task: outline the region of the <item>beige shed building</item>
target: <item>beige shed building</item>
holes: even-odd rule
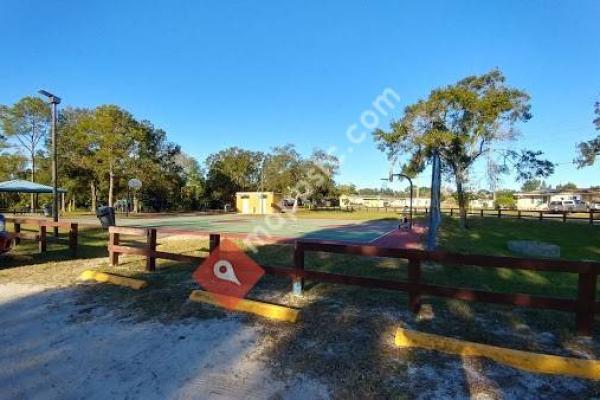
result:
[[[281,212],[281,203],[283,198],[281,194],[270,192],[238,192],[236,195],[236,208],[238,213],[245,214],[269,214]]]

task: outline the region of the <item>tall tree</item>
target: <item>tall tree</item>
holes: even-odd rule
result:
[[[259,187],[261,166],[264,157],[263,153],[243,149],[236,147],[231,147],[214,154],[209,155],[206,160],[207,176],[206,185],[210,198],[211,206],[216,207],[220,207],[228,203],[233,205],[236,192],[243,191],[256,191]]]
[[[269,154],[265,156],[264,162],[261,171],[261,179],[260,188],[266,190],[273,191],[277,193],[281,193],[287,196],[291,196],[291,191],[293,187],[300,178],[302,171],[302,159],[300,155],[292,144],[288,144],[283,146],[274,147]]]
[[[443,174],[452,176],[456,186],[461,226],[466,228],[467,208],[467,186],[470,169],[482,155],[492,153],[491,146],[496,143],[515,139],[515,125],[519,122],[526,122],[531,118],[529,96],[523,91],[509,87],[505,83],[505,78],[499,70],[493,70],[482,75],[468,77],[452,85],[433,90],[427,98],[406,107],[402,119],[392,122],[390,131],[376,130],[374,136],[380,149],[387,152],[389,158],[393,161],[406,154],[410,158],[403,164],[403,172],[413,176],[423,171],[435,152],[439,152]],[[536,176],[546,176],[553,172],[553,164],[547,161],[539,160],[540,152],[525,151],[519,154],[515,152],[504,152],[501,156],[505,162],[512,162],[517,170],[519,179],[526,179]]]
[[[29,158],[31,172],[29,177],[33,183],[36,178],[36,157],[38,152],[43,144],[48,131],[50,121],[51,113],[49,104],[37,97],[24,97],[11,106],[0,106],[0,125],[4,134],[10,138],[14,138],[18,146],[26,153]],[[32,193],[31,198],[31,207],[32,211],[36,206],[35,201],[35,197]]]
[[[580,168],[593,165],[600,154],[600,134],[595,138],[585,142],[582,142],[577,145],[578,149],[578,157],[575,159],[575,163],[579,169]],[[595,112],[596,118],[592,121],[596,129],[600,131],[600,100],[595,103]]]
[[[181,200],[181,193],[185,183],[185,179],[182,166],[178,162],[181,151],[179,146],[169,141],[164,130],[156,128],[148,121],[142,121],[140,125],[141,133],[136,139],[135,148],[130,157],[127,170],[122,175],[125,179],[123,183],[126,190],[126,181],[132,178],[140,178],[143,183],[144,202],[150,205],[157,211],[174,208]],[[137,205],[136,198],[133,202]]]
[[[71,208],[76,208],[80,203],[90,206],[92,211],[96,209],[98,179],[96,172],[98,161],[95,157],[95,149],[93,145],[94,138],[84,127],[93,116],[93,111],[88,109],[67,107],[60,112],[59,121],[60,140],[58,142],[58,151],[60,155],[59,172],[61,187],[67,188],[67,198]]]
[[[556,191],[575,191],[579,188],[578,187],[575,183],[571,182],[567,182],[566,184],[560,184],[556,186]]]
[[[358,190],[354,184],[338,184],[336,190],[339,195],[353,195],[358,194]]]
[[[205,194],[205,184],[204,172],[196,159],[185,153],[181,152],[176,159],[176,163],[180,166],[185,184],[182,195],[183,207],[187,209],[198,209],[202,204],[202,200]]]
[[[80,130],[85,137],[82,142],[88,143],[89,154],[94,170],[95,175],[100,179],[108,179],[108,205],[113,206],[116,178],[122,176],[135,152],[139,150],[136,146],[142,135],[142,129],[139,124],[130,113],[114,105],[104,105],[98,107],[88,116],[81,119],[78,124]]]
[[[527,180],[522,184],[521,189],[521,191],[526,192],[532,192],[537,191],[541,189],[543,185],[543,181],[538,179],[529,179],[531,180]]]
[[[327,152],[320,149],[314,149],[309,159],[304,162],[304,180],[308,183],[307,187],[308,191],[308,198],[314,203],[318,203],[335,194],[335,176],[339,170],[339,161],[337,157]]]
[[[0,181],[7,180],[18,179],[27,173],[27,159],[23,155],[19,154],[4,153],[0,153]]]

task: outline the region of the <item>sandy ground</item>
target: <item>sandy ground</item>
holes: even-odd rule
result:
[[[105,309],[78,303],[74,288],[53,289],[42,285],[0,284],[0,399],[104,399],[108,398],[179,399],[323,399],[329,397],[328,389],[320,383],[302,376],[286,382],[276,380],[260,355],[262,341],[256,328],[232,318],[204,320],[196,321],[192,324],[171,324],[119,321]]]

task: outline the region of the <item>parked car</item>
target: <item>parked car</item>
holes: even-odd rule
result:
[[[577,200],[561,200],[557,201],[553,201],[549,203],[548,208],[549,212],[554,213],[560,213],[565,212],[569,213],[578,212],[587,212],[588,208],[585,203]]]
[[[590,211],[600,211],[600,202],[594,201],[596,202],[591,202],[589,208]]]
[[[584,202],[579,200],[575,200],[575,206],[572,211],[573,212],[588,212],[589,210],[588,204]]]

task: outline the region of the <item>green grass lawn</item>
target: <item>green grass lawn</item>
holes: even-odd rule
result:
[[[564,223],[555,221],[535,221],[487,218],[469,218],[469,229],[465,231],[460,229],[457,218],[444,218],[440,233],[440,246],[446,250],[465,253],[499,255],[511,255],[507,248],[507,240],[536,240],[561,246],[561,258],[572,260],[589,260],[600,261],[600,226],[594,226],[587,224]]]

